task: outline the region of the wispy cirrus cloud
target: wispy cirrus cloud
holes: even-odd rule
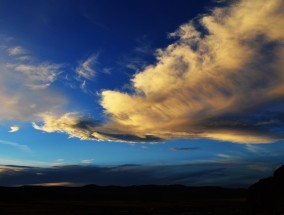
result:
[[[197,150],[200,148],[196,147],[173,147],[168,150],[175,151],[188,151]]]
[[[23,47],[19,46],[15,46],[15,47],[8,48],[8,51],[9,55],[15,56],[19,55],[23,55],[27,54],[27,52]]]
[[[96,77],[96,73],[95,66],[97,65],[98,61],[99,53],[91,55],[88,58],[83,61],[82,60],[76,68],[75,71],[76,74],[74,78],[79,85],[75,87],[80,89],[85,93],[92,94],[92,93],[89,89],[89,82],[94,80],[95,75]]]
[[[284,115],[283,111],[284,93],[284,74],[283,69],[284,63],[284,32],[281,27],[284,20],[284,3],[280,0],[274,0],[267,2],[241,0],[237,2],[232,2],[229,6],[213,9],[211,13],[200,16],[199,20],[194,20],[182,25],[169,36],[177,38],[176,42],[163,49],[157,50],[157,61],[155,65],[150,65],[135,75],[131,81],[133,92],[129,93],[104,89],[101,94],[101,104],[108,119],[107,123],[101,124],[87,122],[85,126],[84,116],[76,117],[76,122],[72,121],[75,117],[70,116],[72,123],[63,123],[56,117],[52,115],[43,117],[44,125],[34,127],[49,132],[60,131],[82,139],[95,139],[125,141],[155,141],[176,138],[204,138],[241,143],[269,143],[284,139]],[[88,69],[81,72],[87,79],[91,73]],[[87,60],[84,67],[89,68]]]
[[[38,89],[42,89],[46,88],[52,84],[56,79],[60,72],[60,70],[61,66],[56,64],[48,63],[41,63],[37,64],[31,63],[26,64],[20,63],[22,64],[9,64],[5,67],[19,73],[26,81],[25,86],[29,88],[37,90]]]
[[[49,88],[57,79],[61,73],[62,65],[61,65],[46,61],[42,61],[33,56],[28,50],[20,46],[13,45],[13,40],[6,41],[4,36],[0,36],[0,53],[1,57],[0,62],[0,72],[1,76],[0,83],[0,101],[1,105],[0,114],[0,121],[4,121],[11,120],[15,121],[22,120],[26,121],[39,119],[37,114],[48,111],[54,112],[63,107],[66,102],[66,98],[59,92]]]
[[[16,159],[12,159],[0,158],[0,161],[1,165],[6,166],[4,165],[11,166],[21,166],[22,168],[27,167],[27,168],[30,167],[30,168],[35,167],[49,167],[51,166],[50,163],[41,161],[27,160]],[[0,171],[1,173],[1,169],[0,167]]]
[[[89,56],[85,61],[81,62],[79,66],[76,68],[76,72],[78,76],[88,80],[92,80],[94,77],[96,73],[94,67],[94,66],[97,62],[98,54],[94,54],[94,55]]]
[[[95,159],[84,159],[86,160],[82,160],[81,163],[82,164],[92,164],[94,160]]]
[[[14,147],[20,150],[27,152],[31,152],[31,149],[26,145],[21,144],[14,142],[2,140],[0,140],[0,144],[2,144]]]

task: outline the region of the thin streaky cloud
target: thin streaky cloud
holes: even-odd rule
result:
[[[171,147],[173,148],[169,148],[169,150],[174,151],[188,151],[197,150],[200,148],[196,147]]]
[[[28,87],[32,89],[42,89],[46,88],[52,84],[56,79],[60,72],[59,73],[61,66],[59,65],[54,64],[48,63],[50,64],[43,63],[41,64],[28,64],[10,65],[15,71],[21,73],[25,76],[28,81],[29,82],[25,85]]]
[[[1,105],[0,112],[0,121],[31,121],[40,119],[36,116],[40,113],[48,111],[53,112],[62,108],[67,101],[67,100],[60,91],[51,90],[50,87],[58,78],[61,73],[61,70],[63,66],[55,63],[38,59],[34,56],[30,55],[10,55],[8,49],[10,43],[6,43],[0,36],[0,46],[5,43],[5,48],[0,50],[1,57],[0,62],[1,79],[0,80],[0,101]],[[15,49],[11,49],[13,54],[20,53],[19,48]],[[11,46],[9,47],[13,48],[16,46]],[[21,49],[27,50],[22,47]]]
[[[9,54],[10,55],[12,56],[23,55],[27,54],[27,51],[23,48],[20,46],[15,46],[17,47],[12,47],[7,50]]]
[[[47,162],[39,161],[29,160],[13,159],[6,159],[0,158],[0,162],[2,166],[3,165],[15,167],[23,167],[23,166],[28,168],[41,167],[51,167],[51,164]]]
[[[14,147],[20,150],[27,152],[31,152],[32,150],[26,145],[21,144],[14,142],[4,140],[0,140],[0,144],[2,144]]]
[[[93,54],[84,61],[80,63],[80,64],[75,70],[78,76],[88,80],[92,80],[94,77],[96,73],[94,66],[95,66],[97,62],[98,54]]]
[[[81,163],[84,164],[92,164],[94,160],[95,159],[84,159],[86,160],[82,160]]]
[[[79,187],[85,185],[80,183],[64,182],[51,182],[49,183],[42,183],[34,184],[30,184],[28,185],[37,186],[56,187],[60,186],[75,187]]]

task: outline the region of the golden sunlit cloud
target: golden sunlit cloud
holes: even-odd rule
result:
[[[109,90],[101,91],[101,104],[109,121],[103,125],[84,120],[85,118],[68,114],[61,117],[50,115],[44,115],[42,127],[34,123],[34,128],[49,132],[59,131],[67,133],[74,137],[78,137],[82,139],[95,139],[125,141],[155,141],[176,138],[205,138],[242,143],[266,143],[284,139],[283,130],[284,119],[281,107],[272,109],[278,101],[284,101],[284,71],[284,31],[282,27],[284,20],[284,3],[280,0],[273,0],[265,2],[257,0],[250,1],[242,0],[227,7],[213,9],[210,15],[203,15],[198,22],[192,21],[181,26],[169,36],[178,38],[176,42],[164,49],[157,51],[157,63],[149,66],[135,75],[131,81],[133,89],[132,94]]]

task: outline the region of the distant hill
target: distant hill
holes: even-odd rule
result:
[[[127,187],[111,186],[107,186],[87,185],[82,187],[65,187],[55,186],[55,187],[39,186],[6,187],[0,187],[0,201],[21,200],[21,201],[30,200],[59,200],[63,199],[76,200],[124,200],[169,200],[173,201],[186,200],[195,200],[217,198],[235,198],[244,196],[246,191],[245,189],[234,189],[215,187],[190,187],[179,185],[171,185],[165,186],[153,185],[131,186]]]
[[[81,187],[48,187],[34,186],[12,187],[0,187],[0,214],[15,215],[77,215],[112,215],[116,214],[121,215],[203,215],[208,214],[215,215],[243,215],[245,210],[245,189],[230,189],[215,187],[188,187],[179,185],[163,186],[149,185],[124,187],[110,186],[104,187],[93,185],[88,185]]]
[[[249,187],[247,194],[247,200],[249,205],[256,211],[258,211],[258,214],[269,214],[273,215],[284,214],[284,165],[283,165],[275,171],[273,176],[259,180],[258,182]]]
[[[131,186],[125,187],[88,185],[81,187],[24,186],[20,187],[0,187],[0,214],[18,215],[23,214],[36,215],[34,214],[46,215],[50,214],[55,215],[106,215],[110,214],[139,215],[170,215],[174,214],[183,215],[203,215],[207,214],[216,215],[284,215],[284,165],[276,170],[273,176],[261,180],[254,184],[248,189],[233,189],[217,187],[191,187],[179,185],[171,185],[165,186],[153,185]]]

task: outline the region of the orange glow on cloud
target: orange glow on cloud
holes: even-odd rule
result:
[[[206,138],[243,143],[269,143],[284,138],[270,133],[260,132],[259,125],[266,122],[259,122],[255,125],[251,122],[227,119],[227,114],[249,118],[252,114],[262,111],[262,107],[270,104],[277,99],[284,98],[283,84],[284,80],[284,31],[282,25],[284,21],[283,4],[282,0],[262,1],[250,1],[242,0],[227,7],[214,9],[211,14],[202,16],[198,22],[209,32],[205,35],[196,30],[195,23],[191,21],[183,25],[175,32],[170,35],[179,39],[163,50],[157,50],[157,63],[149,66],[134,76],[131,81],[133,88],[133,93],[125,93],[117,91],[106,90],[101,93],[101,103],[110,121],[102,125],[89,123],[87,127],[77,126],[83,118],[73,114],[66,114],[59,118],[51,114],[43,115],[44,126],[34,124],[34,128],[49,132],[59,131],[84,139],[98,139],[120,141],[131,141],[131,138],[123,139],[127,136],[140,138],[139,141],[152,137],[163,139],[180,138]],[[266,51],[265,47],[270,47],[270,51]]]

